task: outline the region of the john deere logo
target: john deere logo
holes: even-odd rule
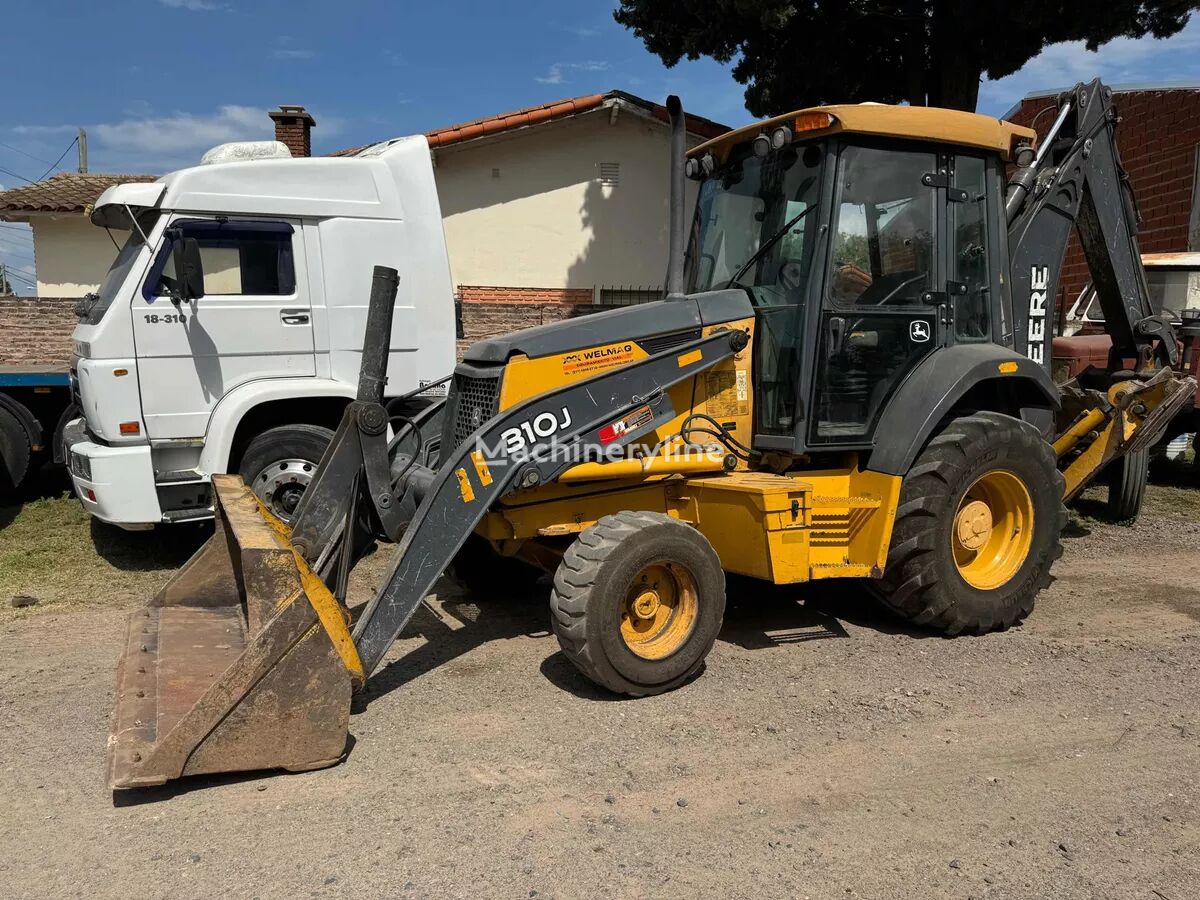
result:
[[[924,320],[914,320],[910,322],[910,337],[913,342],[926,342],[930,340],[930,326],[928,322]]]
[[[471,410],[470,417],[470,421],[472,429],[480,427],[482,421],[482,408],[476,407]]]

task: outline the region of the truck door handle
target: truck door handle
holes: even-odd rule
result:
[[[280,312],[281,321],[286,325],[302,325],[309,324],[310,320],[310,316],[308,312],[303,310],[285,309]]]

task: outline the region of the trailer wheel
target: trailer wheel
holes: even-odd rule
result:
[[[567,551],[557,571],[551,596],[552,628],[566,657],[590,680],[614,692],[638,696],[658,694],[681,685],[701,669],[722,624],[725,607],[725,579],[718,556],[705,537],[689,525],[659,513],[626,511],[606,516],[581,533]]]
[[[261,433],[251,441],[242,457],[238,472],[243,480],[270,511],[284,522],[290,522],[302,495],[314,476],[321,458],[333,437],[333,432],[323,427],[304,424],[297,424],[271,428]]]
[[[1133,524],[1138,516],[1143,502],[1149,476],[1150,450],[1148,448],[1129,453],[1110,463],[1108,471],[1108,487],[1107,510],[1108,516],[1115,522],[1123,524]]]
[[[1068,517],[1063,502],[1064,482],[1051,447],[1033,426],[1004,414],[982,412],[953,420],[929,442],[903,480],[884,579],[877,586],[884,604],[913,623],[949,634],[980,633],[1009,627],[1031,613],[1037,593],[1049,584],[1051,564],[1063,553],[1059,537]]]
[[[0,496],[5,496],[13,492],[21,485],[29,471],[31,456],[31,445],[25,428],[17,417],[9,410],[0,405]]]

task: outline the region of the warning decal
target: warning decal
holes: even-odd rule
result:
[[[746,370],[709,371],[706,377],[707,397],[707,411],[709,415],[720,417],[744,416],[749,414],[748,379]]]

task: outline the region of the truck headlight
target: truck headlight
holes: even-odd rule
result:
[[[72,452],[71,457],[71,470],[80,478],[91,482],[92,476],[89,458],[77,452]]]

